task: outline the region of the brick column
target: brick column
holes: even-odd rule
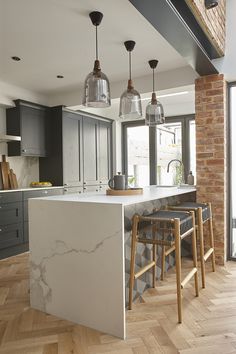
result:
[[[196,120],[196,147],[197,195],[198,202],[212,202],[214,222],[213,223],[215,241],[216,257],[217,264],[224,264],[226,257],[227,242],[226,241],[226,186],[227,182],[226,173],[226,153],[227,149],[226,144],[226,84],[223,75],[212,75],[198,78],[195,83],[195,98]]]

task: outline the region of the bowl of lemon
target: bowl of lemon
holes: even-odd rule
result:
[[[31,182],[30,185],[30,187],[35,188],[51,187],[52,185],[52,183],[50,182]]]

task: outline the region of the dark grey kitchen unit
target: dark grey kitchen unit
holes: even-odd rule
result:
[[[32,198],[48,196],[61,195],[63,194],[63,188],[51,188],[53,189],[32,190],[26,191],[6,192],[0,193],[0,259],[1,259],[28,251],[29,230],[28,225],[28,199]]]
[[[100,185],[106,185],[111,175],[112,167],[112,122],[80,115],[80,113],[69,110],[61,106],[51,108],[51,113],[47,129],[49,132],[48,136],[49,152],[48,157],[40,159],[39,166],[40,176],[40,180],[46,180],[51,182],[55,185],[64,185],[67,193],[72,191],[68,188],[83,187],[83,192],[92,191],[101,191]]]
[[[9,256],[14,255],[27,249],[27,245],[25,248],[23,245],[23,213],[22,196],[22,192],[12,192],[10,193],[0,193],[0,258],[4,258]]]
[[[6,112],[6,116],[7,134],[17,136],[21,136],[21,141],[8,142],[8,156],[32,156],[43,157],[47,155],[46,138],[46,127],[47,107],[35,104],[21,100],[14,100],[16,107],[7,109]]]

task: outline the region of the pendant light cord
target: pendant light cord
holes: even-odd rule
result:
[[[96,28],[96,60],[98,60],[98,36],[97,29],[97,25],[95,26]]]
[[[154,84],[155,86],[154,77],[154,68],[153,70],[153,92],[155,92],[155,87]]]
[[[129,80],[131,80],[131,51],[129,51]]]

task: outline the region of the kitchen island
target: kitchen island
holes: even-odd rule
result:
[[[160,208],[168,204],[174,204],[186,200],[195,200],[195,187],[181,188],[172,187],[167,188],[152,186],[144,189],[144,195],[128,196],[107,196],[101,193],[97,194],[69,195],[33,199],[29,201],[29,212],[30,280],[30,299],[32,307],[57,316],[122,338],[126,337],[125,322],[125,311],[128,292],[130,251],[130,233],[132,216],[136,213],[141,215],[151,213],[154,208]],[[144,274],[142,278],[137,280],[135,286],[134,297],[139,296],[151,284],[149,274]],[[141,266],[150,256],[150,248],[142,245],[137,251],[136,267]],[[173,265],[174,260],[169,257],[167,267]]]

